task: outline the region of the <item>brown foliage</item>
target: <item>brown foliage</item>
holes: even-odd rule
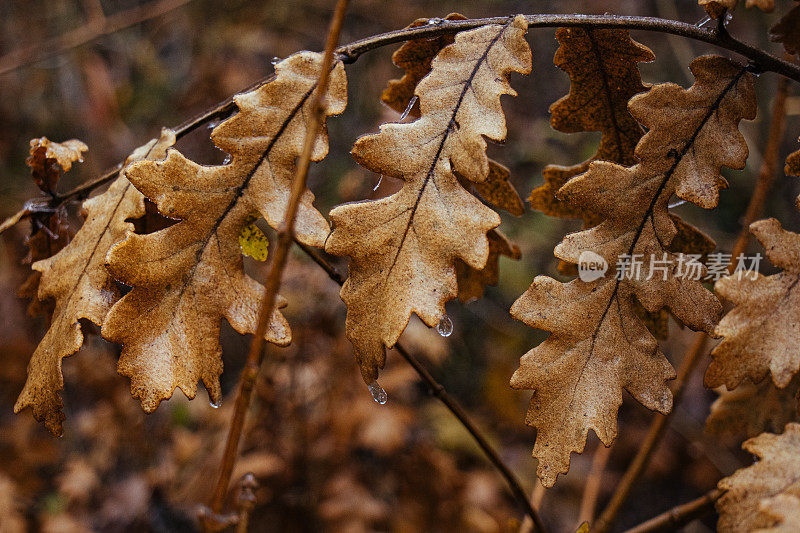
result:
[[[727,491],[717,502],[716,506],[720,516],[718,524],[718,531],[729,533],[749,532],[759,528],[773,527],[779,521],[770,510],[770,500],[780,495],[800,497],[800,424],[792,423],[786,426],[785,431],[781,434],[764,433],[745,442],[743,448],[760,459],[755,464],[721,480],[717,487]]]
[[[112,275],[134,288],[112,308],[102,328],[103,337],[123,345],[118,372],[131,378],[132,393],[150,413],[178,387],[190,398],[195,397],[198,380],[202,380],[214,404],[222,400],[219,379],[222,369],[219,329],[222,316],[240,333],[254,333],[264,287],[244,273],[238,235],[257,212],[274,228],[282,222],[294,171],[295,159],[300,155],[308,121],[313,120],[306,111],[315,87],[322,54],[301,51],[276,65],[276,78],[253,91],[234,97],[240,112],[216,127],[210,136],[216,145],[231,156],[230,163],[209,167],[196,164],[172,149],[164,162],[136,164],[125,172],[132,183],[156,204],[161,214],[181,222],[149,235],[132,235],[109,252],[108,262]],[[312,205],[313,194],[306,190],[301,200],[296,227],[297,237],[306,244],[321,246],[329,230],[326,220]],[[342,63],[335,65],[323,112],[325,116],[343,112],[346,102],[346,80]],[[281,345],[290,343],[289,325],[277,310],[265,335],[266,340]],[[317,138],[312,159],[319,161],[327,154],[327,136],[324,130]]]
[[[724,385],[730,390],[738,386],[746,379],[757,384],[769,374],[777,387],[785,388],[800,368],[800,354],[796,348],[800,343],[800,291],[797,287],[800,276],[800,235],[782,229],[776,218],[754,222],[750,227],[752,232],[765,248],[766,254],[773,264],[783,269],[780,273],[766,277],[754,272],[736,272],[719,280],[715,286],[716,292],[736,305],[720,322],[714,333],[725,338],[712,352],[713,360],[706,373],[705,384],[709,387]]]
[[[610,274],[589,283],[578,279],[565,284],[545,276],[538,276],[525,294],[512,305],[511,315],[533,327],[553,332],[549,338],[522,357],[520,367],[511,379],[512,387],[534,390],[526,422],[538,429],[534,455],[539,459],[538,474],[544,485],[553,485],[558,474],[568,471],[570,453],[582,451],[589,428],[608,446],[616,437],[616,415],[624,388],[648,408],[667,413],[671,410],[672,396],[666,382],[676,375],[655,340],[634,312],[637,300],[649,313],[666,308],[689,328],[711,332],[722,309],[715,297],[701,285],[677,271],[678,259],[668,248],[678,230],[668,213],[668,203],[673,194],[707,208],[716,206],[719,189],[726,184],[720,173],[722,165],[741,169],[749,151],[737,127],[739,120],[756,115],[752,79],[744,69],[721,57],[704,56],[691,63],[696,83],[688,90],[667,82],[631,99],[629,110],[649,129],[635,149],[639,163],[631,168],[604,161],[592,162],[587,173],[572,179],[562,189],[562,196],[580,206],[593,206],[605,213],[605,220],[596,227],[567,236],[554,250],[558,258],[576,264],[582,252],[592,251],[614,266],[619,258],[634,256],[668,258],[671,266],[663,277],[620,279]]]
[[[405,180],[400,192],[379,200],[339,206],[330,213],[335,228],[326,244],[326,252],[351,256],[349,276],[340,293],[348,308],[346,326],[366,383],[374,381],[385,360],[385,348],[393,346],[414,312],[429,326],[435,326],[444,314],[444,303],[457,295],[454,261],[457,257],[474,269],[484,269],[489,254],[486,233],[500,224],[499,216],[461,186],[458,177],[481,183],[490,171],[483,136],[502,141],[507,131],[499,97],[503,94],[516,94],[505,79],[511,71],[526,73],[530,70],[530,50],[523,37],[527,24],[522,16],[503,26],[492,25],[459,34],[453,44],[443,49],[433,62],[432,73],[417,85],[416,94],[420,97],[421,117],[410,124],[384,124],[379,134],[361,137],[351,152],[358,163],[377,173]]]
[[[61,434],[64,416],[62,412],[63,402],[59,394],[63,388],[62,359],[78,351],[83,343],[80,319],[86,319],[98,325],[102,325],[107,313],[120,295],[105,266],[107,251],[132,231],[133,225],[127,219],[144,215],[144,197],[121,175],[105,193],[84,202],[86,221],[70,243],[55,255],[34,263],[31,267],[42,275],[37,294],[40,300],[55,299],[55,307],[50,327],[31,358],[28,368],[28,379],[14,407],[15,413],[30,406],[36,419],[42,421],[53,434]],[[163,158],[167,149],[176,141],[172,131],[164,130],[161,137],[136,150],[128,159],[127,163],[148,158]]]

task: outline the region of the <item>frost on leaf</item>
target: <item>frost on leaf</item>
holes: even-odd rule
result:
[[[606,217],[598,226],[567,236],[554,250],[557,258],[576,264],[581,253],[588,250],[604,258],[610,266],[604,277],[588,282],[577,279],[565,284],[545,276],[538,276],[526,293],[513,304],[511,315],[532,327],[552,332],[549,338],[522,357],[520,367],[511,379],[512,388],[534,390],[526,421],[538,430],[533,454],[539,459],[538,476],[547,487],[569,468],[570,452],[581,452],[591,428],[608,447],[616,437],[616,415],[624,388],[646,407],[665,413],[671,410],[672,396],[666,382],[676,375],[650,332],[636,315],[636,301],[651,314],[664,308],[691,329],[711,332],[722,310],[719,302],[668,248],[678,232],[667,206],[673,194],[707,208],[716,206],[719,189],[725,184],[720,167],[743,168],[748,151],[738,127],[739,120],[755,116],[755,101],[751,76],[744,69],[721,57],[705,56],[692,61],[695,84],[688,90],[671,83],[660,84],[630,100],[630,112],[649,129],[634,150],[639,163],[631,167],[603,161],[592,162],[587,172],[570,180],[561,190],[564,197],[579,206],[593,206]],[[648,279],[649,257],[663,262],[667,266]],[[638,276],[631,260],[634,255],[646,263]],[[628,269],[617,273],[618,260],[627,265]]]
[[[27,381],[14,407],[15,413],[30,405],[36,420],[44,421],[51,433],[61,434],[64,416],[62,412],[63,402],[59,393],[63,388],[62,359],[78,351],[84,341],[79,320],[86,319],[101,326],[108,311],[120,295],[105,267],[105,257],[108,250],[133,230],[133,224],[126,220],[144,215],[144,197],[121,175],[112,184],[107,191],[84,202],[86,220],[71,242],[54,256],[34,263],[31,268],[42,274],[37,295],[41,300],[55,299],[55,308],[49,329],[33,354],[29,363]],[[159,140],[154,139],[131,154],[125,164],[142,159],[159,159],[165,157],[166,149],[176,142],[174,132],[165,129]]]
[[[715,333],[725,338],[712,352],[712,361],[706,373],[705,383],[709,388],[724,385],[730,390],[738,386],[746,379],[758,383],[770,373],[775,384],[781,388],[786,387],[800,368],[800,277],[800,235],[782,229],[776,218],[754,222],[749,228],[765,248],[766,255],[774,265],[784,270],[774,275],[764,276],[759,274],[738,272],[720,279],[715,286],[716,292],[736,306],[720,321]]]
[[[706,422],[706,429],[710,434],[752,437],[766,431],[781,432],[786,424],[800,420],[800,413],[798,413],[798,394],[800,394],[800,378],[796,375],[785,388],[779,388],[768,378],[757,384],[744,382],[735,389],[729,391],[723,388],[711,407],[711,411]]]
[[[756,456],[760,459],[752,466],[738,470],[733,475],[720,480],[718,488],[728,491],[715,503],[720,516],[717,526],[719,532],[734,533],[745,533],[761,528],[773,527],[779,523],[770,507],[769,501],[778,496],[800,497],[800,424],[792,423],[786,426],[785,431],[781,434],[764,433],[748,440],[743,445],[743,449]]]
[[[110,272],[133,289],[111,309],[101,332],[106,339],[123,344],[118,371],[131,378],[131,391],[150,413],[178,387],[190,398],[195,397],[198,380],[202,380],[213,403],[222,400],[219,379],[222,369],[219,333],[223,316],[240,333],[254,333],[264,287],[244,273],[239,236],[257,212],[274,228],[282,222],[297,159],[301,152],[307,127],[314,119],[309,109],[321,62],[321,54],[300,51],[277,64],[275,79],[251,92],[234,96],[239,112],[213,129],[211,137],[216,146],[230,154],[231,162],[218,166],[201,166],[172,149],[163,162],[147,162],[132,166],[126,174],[133,184],[157,205],[161,215],[181,221],[165,229],[146,235],[133,235],[110,251],[108,257]],[[328,232],[327,222],[312,205],[313,195],[305,190],[296,221],[297,238],[308,245],[322,245]],[[342,113],[346,103],[346,80],[342,63],[337,63],[332,72],[323,115]],[[277,310],[264,338],[281,346],[290,343],[289,325]],[[312,160],[320,161],[327,153],[327,134],[324,129],[316,139]]]
[[[404,180],[401,191],[382,199],[339,206],[330,213],[335,228],[325,246],[328,253],[351,256],[350,275],[340,292],[348,308],[346,326],[348,338],[352,341],[365,381],[372,382],[385,362],[385,347],[393,347],[414,312],[431,328],[444,316],[444,303],[457,295],[454,261],[458,258],[474,269],[483,269],[490,251],[486,233],[501,223],[498,215],[462,187],[458,178],[476,182],[486,181],[489,171],[485,137],[499,141],[506,137],[506,124],[499,100],[502,94],[516,94],[506,79],[510,72],[529,73],[531,66],[531,52],[523,36],[528,25],[521,15],[504,25],[490,25],[458,34],[453,44],[444,48],[433,62],[431,73],[416,86],[422,115],[415,122],[382,125],[380,133],[359,138],[352,151],[354,158],[362,165],[376,173]]]

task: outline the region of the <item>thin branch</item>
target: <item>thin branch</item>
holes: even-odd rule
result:
[[[594,453],[590,472],[585,484],[581,501],[577,522],[578,526],[585,522],[593,522],[595,510],[600,493],[603,487],[603,476],[606,466],[611,454],[611,447],[607,447],[598,441],[597,447]]]
[[[606,15],[544,15],[526,15],[531,28],[560,27],[617,28],[651,31],[676,35],[708,43],[737,53],[748,59],[756,71],[770,71],[800,82],[800,67],[733,38],[721,25],[716,28],[708,29],[681,22],[652,17],[641,17]],[[346,63],[352,63],[365,53],[384,46],[416,38],[429,37],[471,29],[489,24],[504,23],[508,17],[496,17],[458,21],[444,20],[438,23],[412,28],[397,30],[365,38],[337,48],[336,55]],[[237,109],[231,97],[174,129],[178,139],[213,120],[226,118]],[[50,207],[56,207],[73,198],[85,198],[92,190],[111,181],[122,167],[120,163],[95,180],[64,193],[55,195],[50,201]],[[249,91],[271,80],[273,76],[267,76],[242,91]],[[0,228],[7,229],[5,222]]]
[[[507,482],[513,495],[533,523],[535,531],[545,532],[542,521],[522,488],[518,479],[483,435],[466,412],[454,398],[447,393],[444,386],[440,384],[420,361],[399,342],[393,347],[414,369],[426,385],[430,393],[444,405],[470,434],[492,464]],[[311,247],[296,241],[297,245],[328,274],[331,279],[341,286],[345,279],[318,251]]]
[[[800,67],[734,38],[725,30],[724,25],[712,28],[706,28],[681,22],[652,17],[605,15],[588,15],[572,14],[564,15],[538,14],[525,16],[530,28],[559,27],[578,27],[598,29],[609,28],[642,30],[676,35],[704,42],[739,54],[747,58],[758,71],[771,71],[800,82]],[[423,37],[429,37],[471,29],[490,24],[501,24],[507,22],[508,16],[478,19],[460,20],[442,20],[434,24],[394,31],[366,38],[341,47],[337,51],[348,62],[353,62],[364,53],[385,45]]]
[[[673,383],[673,409],[668,415],[657,414],[652,422],[647,435],[614,491],[611,499],[603,511],[592,529],[593,533],[607,533],[611,528],[618,514],[641,474],[648,465],[651,457],[665,432],[669,420],[674,413],[688,379],[704,351],[708,338],[705,333],[699,333],[691,347],[681,362],[676,379]]]
[[[41,61],[61,54],[69,50],[87,43],[97,38],[163,15],[186,4],[192,0],[158,0],[153,2],[116,13],[110,16],[91,16],[88,22],[74,29],[63,34],[36,44],[20,48],[0,57],[0,75],[14,70],[20,67]]]
[[[316,89],[310,104],[310,113],[313,119],[308,123],[302,151],[298,161],[284,220],[278,230],[277,246],[271,256],[258,322],[242,374],[235,402],[233,419],[230,425],[218,480],[210,509],[215,514],[221,513],[223,507],[237,453],[239,442],[254,386],[260,369],[263,356],[264,338],[275,309],[277,295],[290,248],[294,238],[295,221],[301,196],[305,190],[310,162],[323,117],[323,103],[327,89],[334,59],[334,50],[338,42],[341,29],[347,7],[348,0],[338,0],[330,25]]]
[[[742,221],[742,227],[732,250],[732,260],[728,268],[731,273],[736,265],[735,261],[739,254],[744,253],[751,236],[749,226],[760,217],[764,209],[769,193],[781,167],[780,149],[786,126],[786,107],[789,90],[789,84],[787,79],[783,78],[779,80],[777,92],[773,106],[769,131],[757,182],[753,190],[751,198]]]
[[[625,533],[652,533],[666,531],[675,531],[680,527],[690,522],[707,514],[712,508],[715,503],[722,495],[724,491],[717,489],[713,489],[704,495],[690,502],[675,507],[626,531]]]
[[[743,224],[733,248],[728,268],[729,273],[733,271],[737,264],[737,256],[745,251],[750,238],[749,225],[761,216],[770,189],[780,167],[780,144],[785,130],[786,106],[789,87],[788,80],[780,79],[778,91],[771,113],[770,128],[757,181],[743,220]],[[609,530],[622,506],[632,490],[633,486],[649,463],[651,456],[664,434],[671,416],[672,415],[656,415],[650,427],[645,440],[623,476],[606,508],[601,515],[593,531],[604,533]],[[707,336],[701,332],[692,347],[681,362],[677,378],[673,385],[673,414],[686,383],[699,358],[703,355]]]

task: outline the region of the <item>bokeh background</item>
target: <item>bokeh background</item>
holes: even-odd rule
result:
[[[307,258],[294,255],[283,288],[296,341],[288,349],[269,348],[235,478],[251,470],[259,480],[258,503],[251,522],[252,531],[514,531],[521,526],[521,515],[502,481],[456,421],[425,390],[411,369],[393,352],[381,381],[390,398],[385,406],[375,404],[360,377],[343,330],[345,310],[335,284]],[[24,164],[30,138],[45,136],[57,141],[78,137],[90,146],[84,162],[61,179],[60,191],[96,177],[167,126],[176,126],[272,73],[272,62],[301,49],[321,50],[334,0],[286,1],[7,0],[0,3],[0,217],[9,216],[38,193]],[[29,318],[16,290],[29,273],[24,242],[31,228],[25,221],[0,240],[0,531],[191,531],[195,505],[208,502],[221,452],[234,389],[249,341],[224,325],[225,402],[212,410],[203,391],[191,403],[180,392],[148,416],[130,396],[128,379],[115,374],[117,348],[90,334],[80,353],[64,361],[66,418],[64,438],[53,438],[26,412],[13,416],[12,405],[24,382],[26,362],[46,328],[46,320]],[[402,338],[467,409],[536,499],[546,523],[556,532],[575,529],[584,488],[599,441],[591,434],[584,455],[573,455],[571,472],[545,493],[535,487],[534,430],[523,425],[529,394],[507,388],[520,356],[546,336],[510,318],[508,308],[538,273],[560,277],[551,251],[565,233],[579,229],[579,222],[552,218],[529,210],[518,219],[504,213],[502,228],[522,249],[520,261],[502,260],[500,282],[475,303],[447,305],[455,332],[446,339],[414,320]],[[743,436],[721,439],[704,433],[704,423],[715,394],[702,388],[702,361],[653,460],[619,517],[620,530],[701,494],[751,459],[738,450]],[[533,49],[533,74],[511,78],[520,96],[503,99],[510,129],[506,143],[490,147],[490,155],[512,169],[512,180],[524,198],[542,181],[541,168],[550,163],[572,165],[593,155],[599,137],[594,134],[563,134],[550,128],[548,106],[568,91],[568,77],[551,63],[557,45],[553,29],[533,29],[527,35]],[[355,164],[348,152],[355,138],[399,117],[378,100],[387,81],[401,73],[390,63],[395,44],[369,53],[347,68],[350,98],[346,113],[329,121],[331,154],[312,170],[310,186],[323,213],[338,203],[383,195],[397,185],[384,181]],[[455,10],[473,18],[518,13],[605,13],[658,16],[698,24],[706,15],[693,0],[589,0],[491,1],[353,0],[344,25],[342,43],[402,27],[419,17],[442,17]],[[758,119],[741,125],[752,151],[746,170],[726,173],[731,184],[714,213],[686,204],[676,210],[715,238],[721,251],[730,251],[757,174],[778,76],[766,73],[758,78]],[[654,50],[657,60],[641,66],[644,82],[692,83],[687,63],[698,54],[721,51],[702,43],[646,32],[633,32],[634,37]],[[600,481],[599,504],[604,504],[645,434],[653,415],[627,397],[619,415],[620,432]],[[792,2],[777,0],[774,14],[739,8],[730,24],[731,33],[780,56],[781,48],[767,39],[767,30]],[[800,181],[780,174],[765,214],[778,217],[787,229],[800,230],[800,217],[793,207]],[[179,147],[199,162],[218,163],[225,157],[209,143],[206,127],[181,140]],[[673,323],[663,350],[676,366],[694,336]],[[800,102],[793,87],[782,155],[797,148]],[[140,6],[145,18],[164,5],[175,8],[137,24],[119,14]],[[124,21],[116,31],[88,39],[104,21]],[[687,527],[688,532],[713,530],[714,515]],[[79,227],[78,205],[70,205],[72,229]],[[250,273],[263,277],[263,267],[249,260]]]

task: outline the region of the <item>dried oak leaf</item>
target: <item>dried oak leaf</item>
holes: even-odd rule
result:
[[[75,139],[68,140],[62,143],[53,142],[44,137],[30,140],[30,154],[25,163],[31,168],[32,176],[35,183],[44,193],[52,193],[56,184],[62,173],[70,170],[73,162],[82,161],[82,155],[88,148],[82,141]]]
[[[785,169],[785,173],[796,177],[800,177],[800,149],[788,155],[786,160]],[[800,209],[800,195],[796,200],[796,204],[798,209]]]
[[[630,38],[628,30],[607,29],[560,28],[555,33],[560,45],[554,57],[554,64],[569,74],[570,84],[569,94],[561,98],[550,107],[552,128],[565,133],[588,132],[596,131],[602,134],[597,153],[591,160],[569,167],[550,165],[543,170],[545,184],[533,190],[529,198],[531,207],[549,215],[567,218],[583,218],[587,228],[596,224],[603,218],[596,210],[567,205],[557,197],[557,191],[571,178],[586,171],[592,160],[605,160],[627,165],[635,163],[634,149],[644,131],[628,110],[627,104],[631,97],[648,89],[642,82],[637,63],[654,61],[655,57],[650,49]]]
[[[788,494],[779,494],[775,496],[761,501],[759,505],[759,513],[774,523],[773,525],[755,530],[753,533],[796,533],[798,525],[800,522],[800,499],[796,496]]]
[[[739,0],[698,0],[698,4],[705,9],[710,18],[715,19],[722,15],[727,10],[732,10],[736,8]],[[749,9],[753,7],[756,7],[765,12],[771,12],[774,8],[774,0],[746,0],[745,6]]]
[[[711,332],[722,310],[718,300],[698,281],[677,271],[681,263],[668,249],[678,230],[668,211],[668,203],[673,194],[707,208],[715,207],[723,180],[720,167],[743,168],[749,150],[737,127],[740,120],[756,116],[752,77],[745,69],[722,57],[706,56],[695,59],[690,66],[696,81],[689,90],[671,83],[660,84],[630,100],[630,111],[649,129],[635,149],[639,163],[630,168],[606,161],[593,161],[586,173],[571,180],[561,189],[566,199],[581,206],[591,205],[605,213],[605,220],[593,228],[569,235],[555,248],[556,257],[575,264],[583,251],[595,252],[613,266],[627,255],[640,254],[644,258],[666,259],[668,267],[648,280],[645,276],[620,279],[611,268],[604,277],[588,282],[577,279],[565,284],[545,276],[538,276],[525,294],[513,304],[511,315],[533,327],[553,332],[548,339],[522,357],[520,367],[511,379],[511,387],[534,390],[526,422],[538,429],[533,455],[539,459],[538,474],[543,484],[553,486],[558,474],[568,471],[571,452],[581,452],[591,428],[608,447],[616,437],[616,416],[624,388],[648,408],[665,413],[671,410],[672,396],[666,382],[676,375],[654,338],[635,314],[635,300],[651,314],[665,307],[684,324],[693,329]]]
[[[55,299],[55,308],[49,329],[33,354],[29,363],[27,381],[13,409],[18,413],[24,408],[30,406],[36,419],[43,422],[53,434],[62,434],[63,401],[59,393],[63,388],[62,360],[79,350],[84,340],[79,320],[86,319],[98,325],[102,325],[108,311],[119,296],[117,289],[105,266],[106,251],[125,237],[134,227],[127,219],[144,215],[144,197],[121,175],[112,184],[107,191],[84,202],[83,207],[86,212],[86,220],[71,242],[54,256],[34,263],[31,268],[41,273],[38,295],[39,299]],[[174,132],[163,130],[161,137],[136,150],[128,159],[127,163],[147,158],[164,158],[167,149],[175,142]]]
[[[392,56],[393,63],[405,71],[401,79],[391,80],[381,96],[382,101],[397,112],[406,113],[413,118],[418,118],[420,114],[419,98],[411,105],[417,85],[430,71],[433,59],[444,47],[454,42],[455,34],[445,34],[437,37],[411,40],[403,44]],[[490,255],[484,269],[473,269],[461,260],[456,260],[459,300],[465,302],[481,298],[486,284],[497,284],[500,255],[519,260],[519,249],[502,234],[496,232],[489,234],[490,242]],[[460,179],[462,187],[472,192],[497,209],[503,209],[516,216],[521,216],[524,212],[524,204],[519,194],[509,180],[510,174],[508,168],[489,158],[489,173],[485,181],[474,183],[467,179]],[[421,18],[406,27],[411,28],[427,25],[430,19]],[[462,14],[450,13],[444,20],[462,20],[467,19]]]
[[[450,33],[430,38],[413,39],[405,43],[393,53],[392,58],[393,63],[405,71],[401,79],[391,79],[381,95],[381,100],[391,108],[400,113],[404,112],[414,96],[417,85],[430,72],[433,59],[444,47],[453,43],[455,39],[455,34]],[[420,18],[405,27],[408,29],[427,25],[431,19],[425,18]],[[420,116],[420,108],[418,100],[409,111],[408,115],[415,118]],[[467,20],[465,16],[459,13],[449,13],[444,20]]]
[[[752,466],[738,470],[732,475],[721,480],[718,484],[718,488],[727,491],[715,504],[720,516],[717,526],[718,531],[728,533],[750,532],[755,529],[775,526],[777,521],[774,516],[760,508],[761,501],[780,495],[800,497],[800,424],[790,422],[781,435],[765,433],[745,441],[742,448],[760,459]]]
[[[725,338],[712,352],[712,361],[705,375],[705,383],[709,388],[724,385],[730,390],[736,388],[745,379],[758,383],[770,373],[775,384],[781,388],[785,387],[800,368],[800,297],[800,235],[783,229],[775,218],[754,222],[749,228],[765,248],[765,253],[772,263],[784,270],[772,276],[734,274],[722,278],[715,285],[716,292],[736,305],[720,322],[715,332]]]
[[[53,194],[56,185],[63,172],[70,171],[73,162],[82,161],[82,153],[89,148],[81,141],[74,139],[58,144],[43,137],[30,140],[30,151],[26,163],[31,169],[32,179],[38,188],[49,195]],[[52,256],[66,245],[74,234],[66,220],[66,210],[62,205],[54,210],[33,211],[30,216],[31,222],[31,233],[25,242],[29,252],[23,261],[26,265]],[[38,299],[37,295],[41,273],[34,270],[19,288],[18,297],[29,298],[28,314],[35,317],[51,315],[53,311],[52,302],[43,302]]]
[[[273,228],[278,226],[284,218],[296,161],[301,152],[306,129],[314,118],[309,109],[321,62],[321,53],[299,52],[276,64],[276,78],[251,92],[234,96],[239,112],[213,129],[211,137],[216,146],[230,154],[231,162],[218,166],[203,166],[189,160],[179,152],[171,149],[164,161],[139,163],[126,170],[126,177],[157,206],[161,215],[181,221],[165,229],[146,235],[133,235],[110,250],[107,260],[112,275],[133,288],[111,309],[101,331],[105,338],[123,345],[118,372],[131,378],[131,393],[140,400],[144,410],[151,412],[178,387],[190,398],[195,397],[198,379],[203,382],[213,403],[222,400],[219,379],[222,369],[219,330],[223,316],[239,333],[254,333],[264,287],[244,273],[239,235],[254,213],[260,213]],[[297,238],[308,245],[321,246],[329,232],[326,220],[312,205],[313,193],[304,191],[296,221]],[[325,116],[341,113],[346,105],[346,80],[342,63],[335,64],[323,110]],[[281,346],[290,343],[289,326],[277,310],[264,338]],[[316,139],[312,160],[319,161],[327,154],[327,132],[323,129]]]
[[[771,41],[781,43],[789,54],[800,54],[800,5],[794,5],[769,31]]]
[[[499,230],[493,229],[487,233],[489,245],[489,252],[485,268],[476,270],[458,259],[455,264],[458,288],[458,297],[461,302],[465,303],[476,300],[482,297],[486,285],[497,285],[499,278],[499,260],[502,255],[515,260],[520,258],[520,248],[512,242]]]
[[[444,48],[434,60],[431,73],[416,86],[421,106],[421,117],[412,123],[384,124],[378,134],[360,137],[351,152],[358,163],[375,172],[404,180],[401,191],[382,199],[338,206],[329,214],[335,227],[325,246],[328,253],[351,256],[350,275],[340,292],[347,306],[346,332],[354,347],[365,381],[372,382],[385,362],[385,347],[393,347],[414,312],[429,326],[435,326],[444,314],[444,303],[457,295],[454,259],[459,258],[472,268],[481,269],[486,265],[489,249],[486,233],[500,224],[499,216],[462,187],[457,176],[477,183],[485,180],[489,172],[485,137],[502,141],[507,132],[499,96],[515,93],[506,79],[510,72],[529,73],[532,57],[524,35],[528,24],[521,15],[503,25],[489,25],[457,35],[454,43]]]
[[[744,382],[735,389],[729,391],[723,387],[718,398],[714,402],[706,422],[706,431],[712,434],[737,436],[742,434],[752,437],[766,431],[777,432],[782,431],[786,424],[800,420],[798,400],[800,393],[800,379],[796,375],[785,388],[779,388],[768,378],[757,384]]]

